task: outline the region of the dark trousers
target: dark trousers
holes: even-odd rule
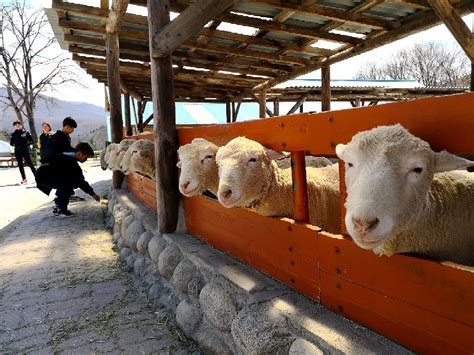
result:
[[[61,211],[62,210],[67,210],[68,205],[70,198],[74,191],[73,188],[72,184],[71,184],[67,182],[62,182],[55,184],[54,188],[56,188],[56,194],[55,203]]]
[[[24,159],[26,163],[30,168],[33,174],[36,175],[36,170],[31,159],[31,157],[29,151],[30,150],[20,149],[16,150],[15,151],[15,155],[22,178],[22,179],[26,179],[26,176],[23,163],[23,159]]]

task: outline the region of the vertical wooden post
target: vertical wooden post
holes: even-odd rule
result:
[[[262,118],[266,118],[266,92],[265,90],[261,90],[258,97],[259,99],[259,117]]]
[[[472,62],[471,65],[471,70],[470,87],[470,91],[474,91],[474,62]]]
[[[275,116],[279,116],[279,107],[280,99],[278,98],[277,97],[274,101],[274,114]]]
[[[131,136],[133,134],[131,122],[131,117],[130,100],[130,96],[127,92],[125,95],[124,93],[124,99],[125,103],[124,107],[125,111],[125,122],[126,134],[127,136]]]
[[[304,112],[304,103],[302,103],[299,109],[299,112],[302,113]]]
[[[158,228],[160,233],[170,233],[175,231],[177,225],[179,198],[178,189],[177,152],[178,147],[175,114],[175,95],[172,65],[170,56],[156,58],[150,55],[154,127],[156,178],[157,207],[158,215]],[[156,52],[154,38],[166,24],[170,22],[170,8],[168,0],[147,1],[148,11],[149,36],[150,54]]]
[[[106,37],[106,50],[107,72],[107,78],[109,90],[110,114],[110,118],[112,138],[112,143],[119,143],[123,137],[123,128],[121,106],[120,76],[119,69],[119,48],[118,33],[108,33]],[[112,180],[114,189],[120,189],[123,179],[123,174],[119,171],[114,171]]]
[[[294,219],[300,222],[307,223],[309,222],[309,213],[307,191],[307,186],[305,164],[305,154],[302,150],[297,152],[292,152],[291,155],[292,184],[293,192],[293,215]]]
[[[338,159],[339,169],[339,182],[340,188],[339,203],[341,222],[341,233],[344,234],[348,234],[347,229],[345,223],[345,216],[346,214],[345,203],[347,195],[346,187],[345,182],[345,168],[344,161]]]
[[[145,109],[146,103],[147,102],[142,101],[138,101],[137,104],[138,123],[138,130],[140,133],[143,132],[144,128],[143,127],[143,114]]]
[[[323,65],[321,69],[322,71],[322,88],[321,93],[322,107],[322,111],[330,111],[331,107],[331,101],[330,80],[330,66],[328,65]]]
[[[226,123],[230,123],[232,122],[231,111],[231,107],[230,102],[227,101],[226,104]]]

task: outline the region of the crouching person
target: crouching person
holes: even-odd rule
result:
[[[89,157],[94,157],[94,152],[88,143],[79,143],[75,148],[75,152],[65,152],[56,156],[50,164],[39,167],[36,177],[37,187],[48,196],[52,189],[56,189],[55,207],[52,212],[56,215],[73,216],[72,212],[67,209],[69,200],[75,188],[79,188],[99,202],[101,198],[96,194],[93,189],[85,179],[83,175],[82,170],[78,162],[84,163]]]

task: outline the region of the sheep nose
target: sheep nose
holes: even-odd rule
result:
[[[223,199],[229,199],[232,195],[232,190],[230,189],[228,189],[226,190],[220,194]]]
[[[376,218],[371,220],[368,220],[360,218],[354,218],[353,216],[352,220],[356,228],[359,233],[364,234],[373,229],[378,225],[380,219]]]
[[[187,187],[188,187],[190,183],[189,181],[184,183],[183,183],[180,185],[182,190],[185,191],[186,191]]]

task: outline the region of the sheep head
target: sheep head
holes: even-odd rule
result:
[[[128,175],[134,172],[137,172],[150,177],[150,178],[155,179],[155,158],[154,143],[150,141],[146,140],[137,140],[132,144],[124,155],[121,162],[120,170],[126,175]]]
[[[218,171],[215,158],[218,149],[217,145],[202,138],[196,138],[191,143],[181,146],[178,150],[179,161],[177,165],[180,170],[179,185],[179,189],[182,194],[189,197],[199,195],[208,190],[215,193],[217,191],[218,177]]]
[[[349,233],[357,244],[364,249],[372,249],[376,248],[389,239],[395,238],[397,234],[414,225],[425,205],[430,187],[435,173],[458,169],[474,164],[474,162],[453,155],[445,151],[437,153],[432,150],[427,142],[411,134],[400,125],[382,126],[356,134],[348,145],[340,144],[336,146],[336,155],[345,162],[345,177],[347,192],[345,222]]]
[[[111,158],[109,163],[109,167],[113,170],[120,170],[121,160],[122,162],[123,157],[128,149],[135,141],[134,139],[123,139],[118,145],[115,153]]]
[[[219,170],[219,176],[218,199],[221,204],[226,207],[249,207],[263,198],[266,194],[271,183],[272,175],[277,166],[273,160],[284,158],[284,154],[264,147],[258,142],[242,137],[237,137],[232,140],[226,145],[220,148],[217,153],[217,163]]]
[[[104,166],[102,166],[102,162],[101,161],[101,165],[104,170],[107,169],[107,168],[113,170],[117,156],[117,152],[118,150],[119,144],[115,143],[111,143],[106,147],[104,157]],[[104,168],[105,165],[105,169]]]

